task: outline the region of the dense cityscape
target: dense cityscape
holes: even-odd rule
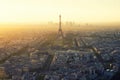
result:
[[[6,34],[1,33],[0,39],[0,80],[117,80],[116,77],[120,72],[120,45],[119,47],[120,41],[120,33],[118,29],[112,29],[106,30],[108,29],[94,30],[85,30],[83,31],[79,29],[73,29],[65,31],[61,27],[58,31],[56,30],[41,30],[43,29],[20,30],[23,32],[14,32],[16,33],[9,32]]]
[[[0,0],[0,80],[120,80],[120,0]]]

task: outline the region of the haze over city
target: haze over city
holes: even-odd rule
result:
[[[120,80],[120,4],[119,6],[120,0],[0,0],[0,80]]]

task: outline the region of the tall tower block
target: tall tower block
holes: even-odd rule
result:
[[[59,15],[59,23],[58,36],[60,38],[64,38],[64,37],[61,25],[61,15]]]

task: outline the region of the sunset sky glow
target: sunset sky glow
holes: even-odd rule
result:
[[[120,0],[0,0],[0,23],[35,23],[46,22],[50,21],[57,22],[58,20],[58,15],[61,14],[62,14],[63,21],[67,21],[84,22],[119,22],[120,20]]]

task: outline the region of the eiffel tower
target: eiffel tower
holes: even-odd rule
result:
[[[61,15],[59,15],[59,26],[58,33],[58,37],[63,39],[64,37],[61,25]]]

